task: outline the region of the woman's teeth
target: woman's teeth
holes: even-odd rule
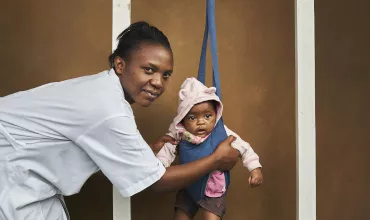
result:
[[[148,96],[152,99],[154,99],[158,97],[158,95],[156,94],[150,93],[152,92],[145,91]]]

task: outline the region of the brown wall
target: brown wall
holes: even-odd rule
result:
[[[265,183],[263,187],[254,189],[248,187],[249,172],[239,163],[232,171],[231,188],[227,198],[228,206],[226,219],[235,220],[256,219],[270,219],[295,220],[295,163],[294,62],[294,1],[271,1],[267,4],[262,1],[227,1],[217,0],[216,4],[217,10],[216,14],[219,59],[222,93],[225,107],[224,118],[226,124],[243,138],[248,141],[259,155],[264,168]],[[175,70],[168,90],[149,112],[140,108],[135,108],[139,128],[149,142],[166,131],[176,112],[177,96],[180,85],[186,77],[196,76],[204,28],[205,12],[205,1],[161,0],[134,0],[132,4],[132,21],[147,20],[161,28],[168,35],[174,51],[175,61]],[[159,196],[147,191],[133,197],[133,220],[162,219],[172,219],[174,194]],[[148,119],[155,120],[155,124],[148,124]]]
[[[111,2],[103,0],[82,0],[76,1],[72,0],[62,1],[34,0],[30,1],[22,0],[20,1],[1,1],[0,12],[0,49],[0,96],[26,89],[46,83],[98,72],[108,67],[107,58],[111,50]],[[90,179],[78,195],[67,198],[67,203],[73,220],[92,219],[112,219],[112,212],[111,185],[104,177],[97,175]]]
[[[248,172],[239,164],[232,170],[232,183],[228,200],[228,212],[225,219],[238,220],[253,219],[295,220],[295,159],[294,78],[294,0],[269,2],[238,0],[229,1],[217,0],[217,31],[222,92],[225,106],[224,118],[227,125],[251,144],[259,155],[264,166],[265,185],[261,188],[251,189],[247,186]],[[370,166],[370,118],[366,115],[370,110],[369,98],[370,90],[370,24],[369,1],[358,0],[346,4],[331,0],[316,1],[316,40],[317,160],[317,220],[327,220],[370,219],[368,210],[370,177],[366,169]],[[106,58],[109,54],[111,46],[111,2],[102,0],[86,1],[3,1],[0,8],[0,96],[46,83],[98,72],[107,68]],[[148,111],[134,106],[139,128],[149,142],[165,132],[176,111],[176,95],[181,82],[187,77],[196,75],[204,24],[204,1],[192,0],[132,0],[132,21],[146,20],[159,27],[169,36],[175,55],[175,71],[168,89],[161,99]],[[112,219],[111,184],[104,178],[98,175],[91,178],[79,194],[66,199],[73,220],[88,219]],[[171,219],[174,194],[158,195],[144,191],[133,197],[133,220]],[[148,125],[148,120],[156,122]]]
[[[366,0],[358,0],[349,2],[328,0],[315,1],[316,7],[316,68],[317,74],[316,78],[317,132],[317,211],[319,220],[351,220],[370,219],[369,205],[370,201],[370,177],[369,173],[370,161],[370,119],[369,115],[370,107],[370,2]]]

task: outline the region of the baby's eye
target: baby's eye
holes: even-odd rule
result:
[[[206,116],[206,119],[208,119],[212,117],[212,114],[206,114],[205,118]]]
[[[188,119],[192,121],[196,119],[195,118],[194,116],[188,116]]]

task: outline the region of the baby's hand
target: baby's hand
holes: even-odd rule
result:
[[[263,182],[263,176],[261,170],[261,168],[257,168],[253,170],[252,169],[250,176],[248,180],[249,182],[249,184],[252,188],[260,186]]]

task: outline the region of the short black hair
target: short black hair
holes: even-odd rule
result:
[[[158,44],[166,48],[172,52],[170,44],[167,37],[157,28],[151,25],[144,21],[140,21],[132,24],[127,28],[117,37],[118,43],[117,47],[112,54],[108,57],[110,67],[114,68],[114,60],[116,56],[118,56],[127,61],[129,59],[131,52],[135,49],[142,43],[151,43]]]

